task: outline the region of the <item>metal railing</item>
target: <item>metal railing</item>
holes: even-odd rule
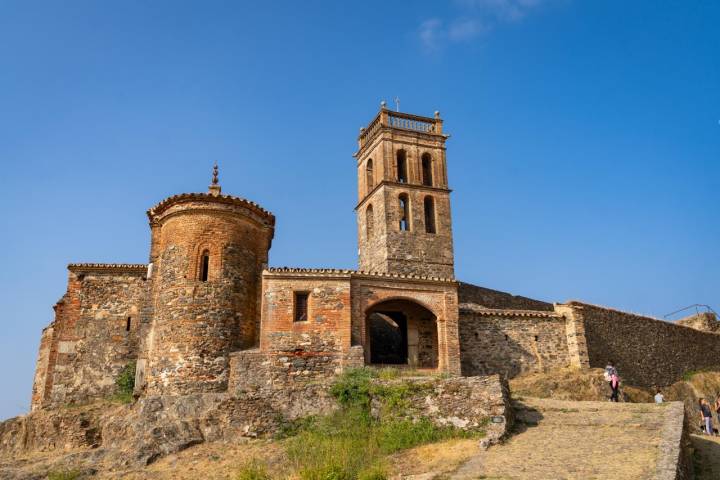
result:
[[[662,317],[665,319],[667,319],[672,316],[677,314],[691,309],[695,309],[695,315],[699,315],[701,313],[713,313],[718,318],[718,314],[709,305],[701,304],[693,304],[683,308],[667,314]]]

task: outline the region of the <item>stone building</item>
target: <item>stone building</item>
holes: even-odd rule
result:
[[[358,176],[357,214],[359,270],[276,268],[269,266],[269,253],[274,233],[275,217],[260,206],[243,198],[222,194],[216,165],[208,192],[174,195],[148,210],[151,238],[148,264],[70,264],[67,291],[55,306],[55,319],[42,333],[32,395],[32,409],[86,401],[113,393],[118,374],[129,362],[136,362],[136,396],[184,395],[225,392],[267,391],[288,392],[289,386],[327,379],[351,365],[392,365],[459,377],[499,373],[508,376],[566,366],[599,367],[612,357],[627,379],[642,384],[668,384],[685,371],[715,364],[712,357],[720,354],[720,337],[714,315],[679,325],[577,302],[549,303],[459,282],[455,279],[450,194],[443,123],[438,111],[432,118],[391,111],[383,105],[374,119],[360,133],[355,156]]]

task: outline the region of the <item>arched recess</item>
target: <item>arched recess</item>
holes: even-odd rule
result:
[[[438,337],[437,318],[435,314],[427,308],[412,300],[406,299],[392,299],[378,303],[367,310],[365,318],[365,337],[366,363],[380,365],[405,365],[415,368],[433,369],[438,367]]]
[[[421,158],[422,184],[428,186],[433,186],[432,163],[432,156],[428,153],[424,153]]]
[[[374,187],[374,179],[373,160],[368,158],[366,166],[366,190],[368,194],[371,192]]]

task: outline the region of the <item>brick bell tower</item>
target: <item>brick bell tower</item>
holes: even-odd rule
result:
[[[358,177],[358,204],[356,208],[358,229],[359,261],[360,270],[387,273],[410,274],[454,278],[454,264],[452,226],[450,210],[450,192],[447,177],[445,141],[449,136],[442,133],[442,121],[437,110],[432,118],[392,111],[382,101],[380,111],[367,127],[360,130],[358,151],[354,155],[357,161]]]

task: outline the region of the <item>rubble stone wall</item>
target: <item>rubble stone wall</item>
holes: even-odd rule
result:
[[[44,332],[39,354],[33,395],[32,408],[49,405],[57,406],[70,403],[78,403],[113,394],[116,388],[115,381],[121,370],[129,363],[137,358],[139,314],[143,302],[146,285],[143,266],[124,268],[110,266],[86,268],[71,266],[67,293],[56,308],[56,318],[53,324]]]
[[[179,202],[154,215],[151,209],[151,222],[160,226],[153,229],[153,251],[159,256],[152,259],[154,266],[152,297],[154,318],[148,332],[147,352],[143,352],[143,365],[146,390],[149,395],[226,391],[228,378],[228,355],[231,350],[257,345],[261,273],[266,264],[272,233],[272,226],[262,222],[259,215],[241,203],[227,203],[221,198],[216,200],[209,196]],[[202,258],[206,252],[209,258],[207,281],[202,279]]]
[[[567,306],[574,317],[583,323],[589,358],[590,368],[603,368],[608,361],[614,361],[622,379],[631,384],[650,387],[669,385],[681,379],[685,372],[717,366],[720,355],[720,335],[706,332],[660,320],[579,302],[568,302]]]
[[[462,304],[460,311],[460,345],[462,364],[462,373],[467,376],[497,374],[502,374],[509,378],[526,373],[565,367],[571,365],[568,344],[566,318],[551,312],[509,310],[505,311],[482,310],[473,305]]]
[[[486,288],[463,282],[459,282],[458,287],[458,297],[460,303],[473,303],[491,309],[541,310],[542,311],[553,311],[553,304],[546,302],[491,289]]]

